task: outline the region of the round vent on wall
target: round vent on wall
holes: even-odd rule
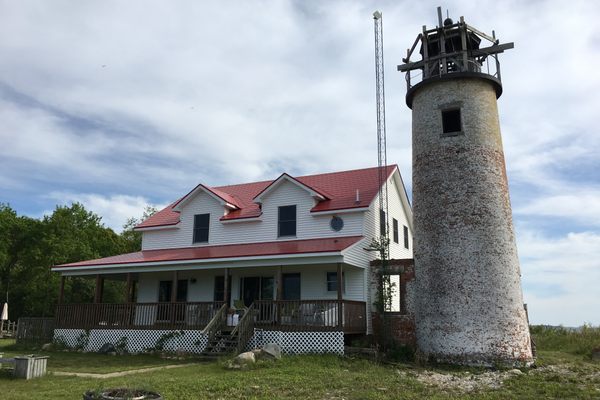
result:
[[[333,230],[337,232],[341,231],[344,225],[344,223],[343,219],[337,216],[333,216],[330,222],[330,225]]]

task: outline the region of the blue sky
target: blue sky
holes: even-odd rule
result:
[[[411,114],[404,102],[405,78],[394,70],[423,26],[436,24],[436,5],[442,5],[455,20],[462,14],[468,23],[488,33],[494,29],[502,42],[514,41],[516,47],[501,56],[504,89],[499,108],[525,294],[532,323],[576,325],[586,322],[600,325],[600,138],[597,119],[600,108],[600,29],[596,21],[600,6],[596,1],[540,1],[451,1],[447,2],[371,1],[277,1],[198,2],[186,1],[0,1],[0,202],[7,202],[21,214],[39,217],[61,204],[78,201],[102,216],[106,225],[119,230],[128,217],[140,216],[145,205],[165,205],[200,183],[216,185],[275,178],[283,171],[296,175],[373,166],[377,163],[375,121],[372,11],[380,9],[384,16],[388,150],[388,161],[399,165],[410,193],[411,159]]]

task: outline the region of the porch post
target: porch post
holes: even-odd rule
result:
[[[282,300],[282,266],[279,266],[277,270],[276,281],[276,300],[275,313],[276,311],[275,320],[280,323],[281,323],[281,318],[280,320],[281,312],[281,305],[280,301]]]
[[[94,303],[101,303],[103,295],[104,279],[100,274],[97,274],[96,277],[95,295],[94,299]]]
[[[171,303],[175,303],[177,300],[178,272],[177,270],[173,271],[172,285],[171,302]]]
[[[127,273],[127,279],[125,295],[125,303],[129,303],[132,302],[132,275],[131,273]]]
[[[338,304],[337,308],[338,314],[337,323],[338,321],[338,327],[343,328],[343,301],[342,303],[343,297],[343,283],[342,264],[338,262],[337,267],[337,296]]]
[[[230,303],[228,301],[230,287],[229,289],[229,268],[225,268],[224,275],[224,301],[227,305],[227,309],[228,308],[230,307]]]
[[[62,304],[64,300],[64,291],[65,281],[66,277],[63,275],[61,275],[61,277],[59,289],[58,304]]]

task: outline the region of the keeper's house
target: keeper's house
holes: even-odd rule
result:
[[[286,353],[319,352],[343,352],[344,338],[371,333],[375,284],[370,272],[378,253],[367,249],[373,238],[378,238],[385,220],[380,218],[378,192],[378,168],[356,170],[299,177],[283,174],[275,180],[218,187],[210,187],[200,184],[187,194],[136,227],[143,235],[142,251],[105,258],[55,266],[52,270],[62,274],[62,288],[66,278],[86,275],[96,280],[95,302],[87,304],[59,304],[56,316],[55,340],[94,351],[106,343],[120,344],[132,352],[153,348],[201,353],[232,342],[240,349],[266,342],[278,342]],[[397,166],[388,166],[385,172],[387,179],[390,258],[412,259],[412,221],[410,204]],[[126,280],[127,302],[122,304],[102,303],[104,280]],[[406,306],[398,303],[407,296],[396,293],[391,311],[406,311]],[[223,341],[224,331],[229,336]]]

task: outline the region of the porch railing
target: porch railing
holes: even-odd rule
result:
[[[101,303],[79,304],[61,304],[56,307],[55,328],[100,329],[203,329],[211,320],[223,305],[223,302],[182,302],[178,303],[135,303],[115,304]]]
[[[257,315],[255,327],[266,329],[273,328],[286,331],[332,331],[341,330],[347,333],[366,333],[366,302],[343,300],[259,300],[254,303]]]
[[[256,309],[253,302],[245,311],[237,326],[233,330],[230,335],[237,338],[237,353],[241,353],[254,334]]]

